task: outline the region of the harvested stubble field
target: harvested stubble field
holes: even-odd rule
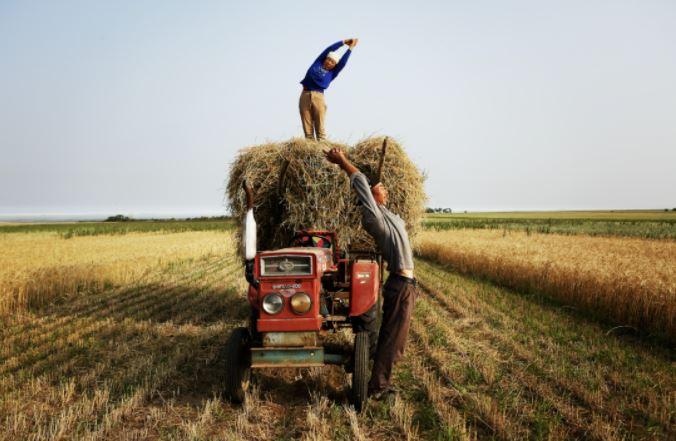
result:
[[[371,402],[363,414],[357,415],[347,406],[348,376],[336,368],[260,372],[244,407],[232,406],[220,397],[223,367],[221,351],[231,329],[243,323],[248,313],[240,264],[235,255],[231,232],[210,235],[202,255],[164,257],[162,265],[149,264],[142,275],[56,296],[68,300],[0,315],[0,440],[31,439],[304,439],[308,440],[359,439],[672,439],[676,434],[676,370],[671,352],[667,348],[624,335],[607,335],[607,328],[544,300],[460,275],[441,265],[423,260],[417,261],[417,275],[421,284],[407,355],[394,372],[401,392],[393,401]],[[159,259],[165,249],[186,244],[183,234],[143,233],[135,237],[142,241],[161,236],[164,248],[154,248]],[[110,250],[119,250],[114,243],[133,236],[80,238],[104,241]],[[134,254],[121,255],[119,264],[133,271]],[[71,253],[89,252],[94,243],[83,241]],[[33,258],[36,266],[49,257],[43,254]]]

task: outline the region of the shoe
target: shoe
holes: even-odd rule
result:
[[[375,401],[382,401],[390,398],[395,396],[399,391],[393,387],[388,387],[378,390],[369,390],[368,395],[369,398]]]

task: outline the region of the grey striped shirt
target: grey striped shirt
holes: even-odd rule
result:
[[[372,194],[368,180],[362,172],[355,172],[350,177],[351,185],[355,189],[358,198],[361,203],[360,207],[362,214],[362,224],[365,230],[373,237],[381,252],[390,272],[397,272],[403,270],[413,270],[414,266],[412,252],[405,223],[399,216],[393,213],[383,206],[377,204]]]

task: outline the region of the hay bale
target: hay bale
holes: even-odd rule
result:
[[[314,142],[296,138],[285,142],[264,144],[242,150],[231,166],[227,188],[227,196],[231,212],[241,226],[245,212],[245,202],[241,184],[245,178],[254,189],[259,250],[273,249],[288,246],[295,231],[304,228],[335,230],[339,236],[339,245],[343,247],[376,249],[373,242],[360,226],[360,215],[354,194],[350,189],[349,180],[342,170],[325,160],[323,151],[334,146],[345,150],[353,162],[370,177],[377,166],[382,138],[373,138],[362,141],[353,149],[343,145],[327,142]],[[389,140],[383,175],[383,183],[388,187],[390,199],[389,208],[405,220],[412,234],[416,232],[424,210],[425,197],[423,187],[423,176],[395,141]],[[284,179],[280,183],[280,177],[285,167]]]

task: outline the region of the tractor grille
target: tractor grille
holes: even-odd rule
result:
[[[263,257],[262,261],[261,276],[277,276],[300,275],[312,275],[312,256],[287,255],[277,256]]]

